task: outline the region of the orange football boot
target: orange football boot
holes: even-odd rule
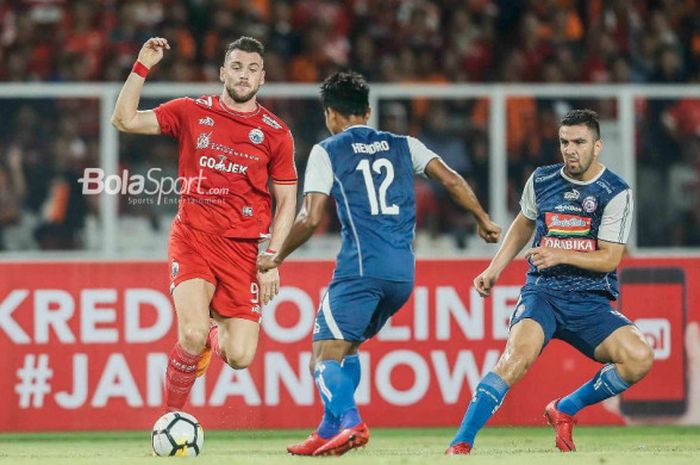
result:
[[[344,429],[339,433],[317,449],[312,456],[337,456],[342,455],[352,449],[364,446],[369,442],[369,431],[365,423],[361,423],[353,427]]]
[[[330,438],[323,438],[318,435],[316,431],[315,431],[310,435],[302,442],[290,445],[287,447],[287,451],[293,455],[312,456],[317,449],[325,444],[330,441]]]
[[[576,423],[575,417],[566,414],[556,409],[559,399],[555,399],[546,406],[544,415],[548,422],[554,429],[556,434],[555,443],[557,448],[563,452],[572,452],[577,450],[573,441],[572,434],[573,427]]]

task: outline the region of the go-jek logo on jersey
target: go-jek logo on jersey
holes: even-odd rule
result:
[[[560,238],[544,236],[540,242],[540,247],[547,247],[585,252],[591,252],[596,250],[595,241],[591,239],[575,238]]]
[[[205,156],[200,157],[199,162],[199,167],[214,169],[221,172],[247,175],[248,166],[237,163],[229,162],[225,155],[220,155],[218,161],[215,157]]]
[[[560,236],[582,236],[586,235],[590,232],[591,222],[591,218],[560,213],[546,212],[546,216],[545,219],[548,232],[549,235]]]

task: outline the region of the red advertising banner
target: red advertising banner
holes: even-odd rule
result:
[[[162,412],[164,370],[176,334],[166,263],[136,262],[0,263],[0,367],[4,380],[0,385],[0,431],[148,429]],[[507,338],[508,322],[524,279],[525,261],[514,262],[503,274],[490,299],[481,299],[472,287],[472,280],[488,263],[480,260],[440,261],[419,261],[415,290],[409,302],[376,338],[361,348],[363,375],[356,396],[364,419],[372,426],[457,426],[478,380],[495,365]],[[257,428],[314,427],[322,409],[308,368],[311,333],[316,310],[332,272],[333,262],[291,262],[283,266],[281,293],[263,312],[263,333],[255,360],[248,370],[234,371],[216,359],[205,376],[197,381],[187,408],[207,428]],[[700,282],[700,259],[628,259],[624,268],[642,270],[626,274],[622,289],[622,311],[635,321],[655,348],[657,362],[649,376],[618,399],[586,409],[578,416],[583,424],[620,424],[628,422],[700,423],[698,389],[691,373],[700,374],[700,342],[697,323],[700,319],[700,290],[691,284]],[[543,424],[542,412],[546,403],[571,391],[593,376],[600,366],[563,343],[553,340],[522,382],[513,387],[491,424],[526,425]],[[663,272],[644,272],[648,267]]]

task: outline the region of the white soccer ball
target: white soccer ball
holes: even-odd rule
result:
[[[202,428],[197,419],[193,416],[184,412],[179,411],[175,412],[169,412],[160,417],[153,426],[152,435],[152,444],[153,452],[159,456],[196,456],[200,454],[204,443],[204,433]]]

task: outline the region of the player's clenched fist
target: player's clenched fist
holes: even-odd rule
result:
[[[491,289],[495,284],[498,278],[498,275],[489,269],[487,269],[475,278],[473,283],[476,290],[482,297],[486,297],[490,295]]]
[[[497,243],[500,239],[501,231],[501,227],[489,219],[479,223],[477,227],[477,231],[479,235],[482,239],[488,243]]]
[[[154,37],[147,40],[142,47],[138,55],[138,61],[147,67],[150,68],[158,63],[163,57],[164,49],[171,49],[166,38]]]

